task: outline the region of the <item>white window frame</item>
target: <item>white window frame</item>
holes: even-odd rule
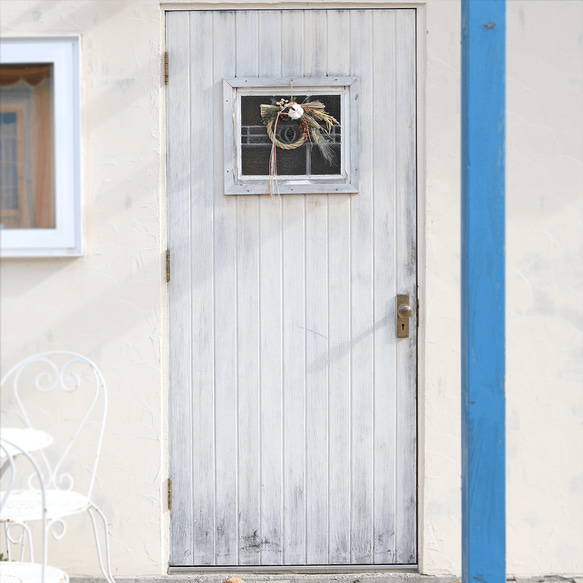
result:
[[[315,175],[304,177],[278,176],[278,194],[323,194],[358,193],[358,127],[357,123],[358,77],[293,78],[293,88],[294,94],[340,95],[342,100],[342,169],[340,175]],[[289,78],[232,78],[223,80],[224,110],[224,195],[258,195],[267,193],[268,176],[257,176],[241,175],[241,97],[246,95],[285,94],[290,91],[290,82]]]
[[[82,255],[81,158],[80,43],[80,35],[21,37],[0,37],[0,64],[21,63],[45,63],[53,65],[54,109],[54,164],[55,228],[0,228],[0,257],[13,257],[77,256]]]

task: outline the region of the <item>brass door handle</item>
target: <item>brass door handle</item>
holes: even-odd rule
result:
[[[407,338],[409,335],[409,320],[413,314],[413,310],[409,303],[409,296],[404,294],[397,295],[396,324],[396,332],[398,338]]]

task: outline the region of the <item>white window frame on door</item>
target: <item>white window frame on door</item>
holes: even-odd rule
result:
[[[293,80],[293,90],[295,94],[323,94],[340,95],[342,106],[342,174],[338,176],[334,175],[312,175],[307,177],[279,176],[278,181],[278,194],[333,194],[337,193],[352,194],[358,193],[358,127],[357,123],[358,77],[331,77],[313,78],[301,77]],[[241,96],[271,93],[280,94],[290,90],[290,78],[270,78],[232,78],[223,80],[224,132],[224,195],[258,195],[267,193],[268,176],[244,176],[241,171]]]
[[[81,174],[81,119],[80,78],[80,35],[75,35],[61,36],[21,37],[5,37],[0,39],[0,64],[25,63],[45,63],[53,65],[54,77],[53,115],[54,123],[54,156],[55,228],[0,228],[0,257],[78,256],[83,254],[82,237]]]

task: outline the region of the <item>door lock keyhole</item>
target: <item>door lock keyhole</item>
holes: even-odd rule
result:
[[[409,335],[409,323],[414,311],[409,304],[409,296],[404,294],[397,295],[396,310],[396,332],[398,338],[407,338]]]

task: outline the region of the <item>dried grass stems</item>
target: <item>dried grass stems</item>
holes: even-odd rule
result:
[[[283,99],[273,105],[261,104],[260,108],[262,121],[266,126],[269,137],[274,144],[285,150],[291,150],[299,147],[308,140],[318,146],[323,157],[329,163],[333,163],[334,153],[330,145],[330,133],[334,125],[341,125],[336,119],[325,111],[325,105],[319,100],[303,103],[298,108],[296,102],[284,100]],[[282,143],[275,135],[278,119],[296,119],[299,123],[301,134],[298,140],[290,144]],[[300,117],[287,115],[290,111],[294,113],[300,109],[304,111]]]

